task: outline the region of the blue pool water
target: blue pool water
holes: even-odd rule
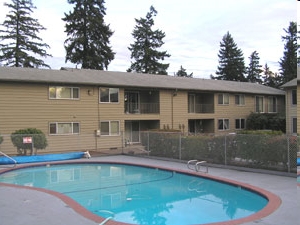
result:
[[[152,168],[121,164],[91,163],[84,163],[82,164],[66,164],[34,167],[19,169],[4,173],[0,175],[0,182],[10,183],[20,185],[39,187],[56,191],[64,194],[72,198],[90,211],[102,217],[112,217],[117,221],[135,224],[150,224],[168,225],[201,224],[225,221],[245,217],[257,212],[263,208],[268,203],[267,199],[260,195],[236,186],[223,183],[208,179],[180,173]]]

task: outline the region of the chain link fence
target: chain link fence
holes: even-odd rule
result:
[[[154,156],[180,160],[203,160],[209,163],[253,168],[274,170],[278,171],[293,172],[297,172],[297,151],[299,151],[299,145],[297,141],[298,137],[296,136],[278,135],[266,135],[262,134],[258,135],[250,134],[229,134],[220,136],[212,135],[190,136],[185,136],[180,133],[152,132],[142,132],[141,136],[141,140],[147,151],[150,156]]]
[[[6,154],[10,155],[37,154],[74,151],[90,151],[99,154],[122,154],[135,155],[142,154],[152,156],[184,161],[193,160],[200,160],[215,164],[236,166],[283,171],[292,173],[297,171],[297,152],[299,152],[299,137],[295,136],[281,135],[272,135],[262,134],[258,135],[250,134],[205,135],[193,136],[187,136],[177,132],[159,132],[148,131],[144,132],[137,132],[134,136],[138,136],[139,142],[133,143],[127,140],[123,131],[119,136],[109,137],[105,137],[97,136],[93,133],[76,135],[46,136],[46,141],[43,136],[29,134],[15,135],[0,135],[0,150]],[[29,137],[33,138],[31,139],[25,139]]]

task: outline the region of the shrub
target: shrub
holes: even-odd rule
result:
[[[30,155],[36,154],[37,149],[44,149],[48,146],[47,140],[45,135],[42,131],[35,128],[29,128],[25,129],[22,129],[18,130],[11,134],[11,140],[13,144],[17,149],[18,154],[22,155],[26,155],[27,154],[27,150],[30,150]],[[23,137],[31,137],[32,139],[34,149],[32,149],[32,144],[27,144],[23,143]],[[35,149],[35,152],[32,151]]]
[[[252,113],[248,116],[247,121],[247,129],[254,130],[265,130],[267,129],[272,130],[276,130],[280,131],[285,132],[285,125],[286,127],[285,117],[282,117],[277,114],[259,113]]]
[[[3,141],[3,138],[0,133],[0,145]]]

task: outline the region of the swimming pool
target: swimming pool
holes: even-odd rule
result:
[[[3,173],[0,177],[0,182],[4,182],[24,186],[30,186],[49,189],[66,195],[73,199],[93,213],[105,218],[110,217],[114,220],[134,224],[170,224],[174,225],[179,224],[204,224],[239,219],[252,215],[266,207],[268,201],[266,197],[237,185],[222,183],[204,177],[200,177],[192,174],[188,175],[182,173],[163,169],[123,164],[101,163],[83,163],[81,164],[61,164],[32,167],[14,170]]]

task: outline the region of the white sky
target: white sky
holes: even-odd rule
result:
[[[136,24],[135,18],[145,17],[152,4],[158,13],[154,20],[154,29],[159,29],[165,32],[164,44],[161,50],[166,50],[172,57],[165,59],[164,63],[170,63],[168,71],[169,75],[173,75],[182,65],[189,73],[193,72],[194,77],[209,78],[210,74],[215,75],[218,64],[218,54],[223,36],[229,31],[237,45],[243,52],[246,66],[248,66],[250,54],[256,50],[259,54],[261,66],[267,63],[273,72],[278,72],[279,67],[278,62],[283,55],[284,45],[281,38],[285,33],[283,29],[288,28],[290,21],[300,21],[296,8],[300,9],[300,3],[294,0],[181,0],[106,0],[105,6],[106,10],[105,23],[110,24],[110,28],[114,33],[110,40],[113,51],[116,52],[115,58],[110,64],[108,70],[113,71],[126,71],[130,66],[130,52],[127,47],[134,42],[131,34]],[[69,63],[65,64],[64,40],[67,38],[64,27],[65,23],[60,19],[64,17],[64,12],[68,12],[74,7],[65,0],[31,0],[37,8],[31,16],[37,19],[48,30],[40,32],[39,36],[52,48],[47,51],[54,57],[42,59],[54,69],[59,69],[63,66],[75,66]],[[8,8],[3,6],[4,2],[10,3],[10,0],[0,0],[0,24],[4,21]]]

